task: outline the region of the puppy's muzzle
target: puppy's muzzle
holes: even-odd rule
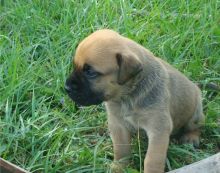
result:
[[[91,88],[90,84],[87,80],[83,79],[77,78],[77,76],[73,73],[66,81],[64,88],[69,96],[76,104],[84,106],[95,105],[99,104],[104,100],[103,95],[102,93],[93,91]]]

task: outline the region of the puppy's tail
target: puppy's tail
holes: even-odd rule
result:
[[[209,83],[197,83],[197,86],[203,91],[205,91],[206,95],[205,93],[205,97],[209,100],[213,100],[216,96],[220,94],[220,86],[218,84],[211,82]]]
[[[199,83],[196,83],[198,87],[202,90],[209,90],[215,92],[217,92],[217,94],[220,90],[220,86],[217,84],[213,82],[207,83],[201,82],[197,82]]]

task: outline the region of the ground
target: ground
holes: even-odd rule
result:
[[[210,83],[220,84],[220,2],[216,0],[209,1],[205,0],[186,1],[182,0],[152,0],[144,2],[140,0],[107,0],[103,1],[93,0],[82,1],[78,0],[56,0],[52,1],[30,0],[0,0],[0,156],[32,172],[110,172],[109,167],[113,158],[112,145],[107,129],[106,114],[103,105],[76,109],[73,102],[68,98],[63,89],[64,82],[72,68],[71,64],[77,43],[90,33],[100,28],[111,28],[136,41],[152,51],[156,55],[167,61],[181,71],[193,81],[203,85]],[[195,149],[190,145],[178,145],[171,141],[166,162],[166,171],[171,170],[204,158],[219,152],[220,138],[220,93],[202,88],[204,108],[204,112],[206,116],[206,123],[203,128],[200,148]],[[133,153],[128,172],[134,172],[143,168],[143,158],[147,145],[136,137],[133,141]]]

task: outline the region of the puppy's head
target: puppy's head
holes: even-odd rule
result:
[[[78,104],[87,106],[88,105],[100,104],[101,102],[106,101],[112,100],[120,98],[127,88],[126,86],[127,82],[132,80],[142,69],[142,65],[140,61],[133,52],[130,51],[127,45],[127,40],[114,31],[108,30],[100,30],[95,32],[86,38],[81,42],[77,48],[73,63],[75,68],[71,75],[69,77],[66,82],[65,88],[72,100]]]

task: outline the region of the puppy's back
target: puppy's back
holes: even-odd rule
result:
[[[171,116],[173,120],[174,125],[174,129],[178,129],[182,127],[191,119],[194,114],[196,110],[197,104],[201,100],[197,98],[200,97],[201,93],[199,88],[183,74],[173,67],[167,63],[160,59],[160,61],[164,66],[167,72],[169,77],[168,80],[168,87],[170,94],[170,110]]]

